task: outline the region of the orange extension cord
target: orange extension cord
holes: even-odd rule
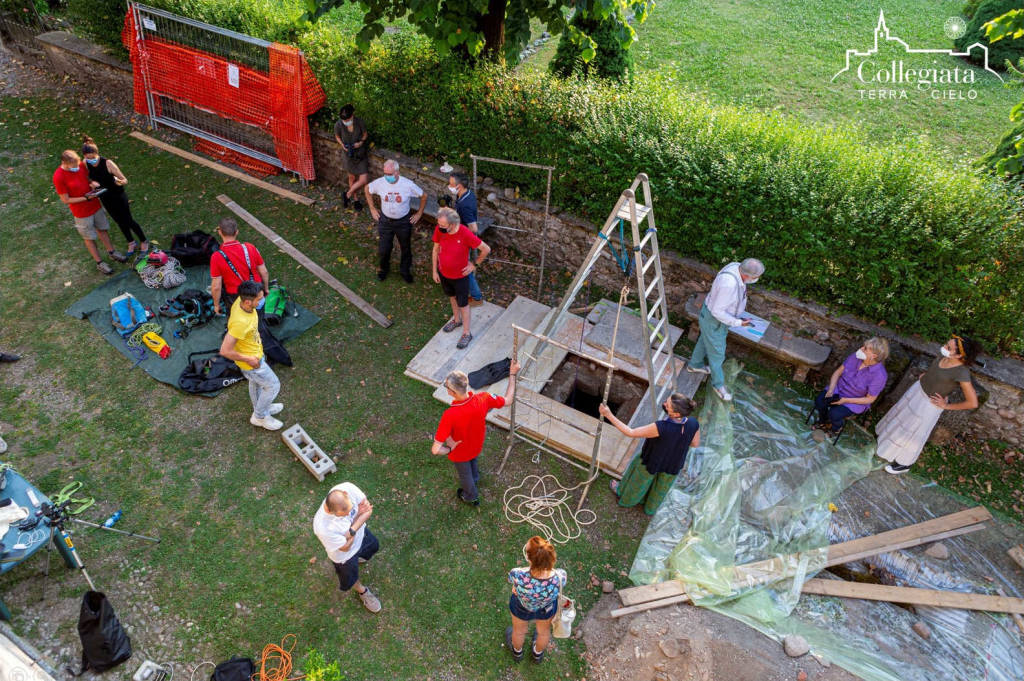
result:
[[[252,676],[252,681],[294,681],[305,678],[306,674],[294,677],[288,677],[292,670],[292,659],[291,654],[297,642],[295,634],[287,634],[282,640],[281,645],[273,644],[267,644],[262,651],[258,666],[258,671]],[[290,638],[290,645],[285,650]]]

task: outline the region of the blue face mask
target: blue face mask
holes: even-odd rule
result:
[[[266,302],[266,298],[264,295],[264,297],[260,299],[255,309],[259,310],[264,308],[265,302]]]
[[[99,158],[96,158],[92,159],[85,159],[85,161],[88,165],[93,166],[97,165],[99,161]]]
[[[80,169],[79,165],[74,167],[65,169],[68,170],[70,172],[78,172]]]
[[[389,184],[393,184],[397,183],[398,179],[398,177],[397,176],[385,175],[385,179]]]

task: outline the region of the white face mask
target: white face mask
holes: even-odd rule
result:
[[[749,285],[755,284],[760,279],[758,278],[754,278],[747,281],[746,284]]]
[[[940,349],[940,354],[941,352],[942,356],[947,358],[951,357],[951,352],[944,346],[943,345]]]
[[[858,349],[855,354],[855,355],[859,360],[864,361],[867,359],[867,356],[863,349]]]
[[[449,186],[448,188],[449,192],[453,194],[457,194],[458,192],[458,188]]]
[[[528,565],[530,564],[530,561],[527,554],[527,548],[525,544],[522,550],[522,552],[525,560]]]

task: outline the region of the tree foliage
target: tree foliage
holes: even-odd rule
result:
[[[1010,119],[1015,125],[999,143],[996,148],[982,159],[982,163],[993,169],[1002,176],[1017,176],[1024,170],[1024,99],[1013,107],[1010,113]],[[1024,9],[1014,9],[989,21],[984,25],[986,38],[992,43],[1004,40],[1013,41],[1024,37]],[[1010,71],[1013,77],[1024,82],[1024,73],[1017,64],[1011,64]]]
[[[629,48],[628,37],[623,27],[628,24],[619,17],[611,15],[605,19],[598,19],[577,14],[571,21],[571,27],[578,29],[577,34],[588,35],[593,39],[597,46],[594,58],[585,62],[581,55],[581,45],[575,42],[573,32],[568,31],[563,34],[554,57],[549,66],[552,73],[561,77],[568,77],[575,74],[585,77],[593,76],[622,80],[633,67],[632,55]]]
[[[347,2],[358,3],[364,11],[363,26],[356,38],[358,45],[364,49],[384,32],[385,23],[403,18],[432,40],[439,50],[459,52],[473,58],[482,57],[499,60],[515,54],[529,41],[531,19],[540,20],[553,35],[568,31],[576,44],[581,46],[580,54],[583,61],[590,61],[596,55],[597,43],[592,36],[566,22],[566,10],[573,6],[578,16],[615,22],[623,47],[628,47],[636,38],[635,31],[625,19],[631,12],[639,23],[644,20],[654,4],[654,0],[305,0],[307,8],[306,19],[315,21],[331,10]]]

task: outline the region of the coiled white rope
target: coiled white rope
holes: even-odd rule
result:
[[[506,489],[503,499],[505,516],[512,523],[526,523],[537,529],[547,540],[554,544],[564,544],[583,535],[582,527],[596,522],[597,516],[593,510],[584,508],[574,512],[569,501],[571,492],[590,483],[593,479],[582,482],[571,488],[564,487],[553,474],[526,476],[520,484]]]
[[[170,289],[179,286],[185,282],[187,277],[178,260],[172,257],[168,257],[167,261],[163,266],[146,265],[139,273],[142,282],[149,288],[161,288]]]

